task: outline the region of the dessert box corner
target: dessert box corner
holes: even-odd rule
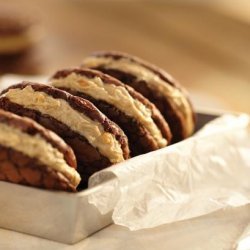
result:
[[[77,193],[56,192],[44,190],[3,182],[0,181],[0,186],[1,190],[0,195],[0,215],[0,227],[7,229],[29,234],[47,239],[69,244],[73,244],[87,237],[97,231],[107,226],[112,223],[111,213],[102,215],[95,206],[88,202],[89,195],[94,193],[101,189],[102,185],[97,186],[93,188],[87,189]],[[200,112],[197,115],[197,126],[196,130],[198,130],[206,123],[218,116],[216,113]]]

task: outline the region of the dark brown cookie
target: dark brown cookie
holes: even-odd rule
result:
[[[78,170],[82,178],[84,184],[86,185],[88,177],[95,172],[111,165],[122,161],[129,158],[129,151],[127,138],[121,129],[117,125],[112,122],[103,114],[90,102],[81,98],[72,95],[64,91],[46,85],[25,82],[13,86],[4,91],[0,99],[0,108],[16,113],[20,115],[29,117],[61,136],[74,150],[78,164]]]
[[[120,126],[128,137],[132,156],[134,156],[152,151],[163,147],[167,145],[171,138],[171,134],[168,125],[156,107],[149,101],[140,94],[130,87],[123,84],[114,78],[97,71],[88,69],[66,69],[57,72],[51,79],[51,84],[55,87],[63,89],[73,94],[89,100],[97,106],[103,113]]]
[[[116,52],[98,52],[88,57],[82,62],[82,67],[87,67],[99,70],[116,78],[132,87],[154,103],[163,115],[169,124],[173,137],[173,142],[179,141],[191,135],[193,132],[195,125],[195,118],[192,106],[188,98],[185,90],[168,74],[163,70],[136,57],[124,53]]]
[[[17,116],[17,115],[1,110],[0,111],[0,180],[42,188],[69,191],[75,191],[80,181],[80,177],[76,170],[76,161],[75,156],[71,148],[60,138],[52,132],[44,128],[30,119]]]

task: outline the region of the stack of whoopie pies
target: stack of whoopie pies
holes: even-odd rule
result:
[[[78,188],[86,187],[88,179],[93,173],[132,157],[165,147],[172,142],[177,142],[189,136],[193,133],[195,122],[193,109],[185,91],[175,80],[164,71],[138,58],[123,53],[111,52],[99,52],[85,59],[80,67],[71,69],[60,70],[51,77],[48,84],[43,84],[24,82],[12,86],[2,92],[0,98],[0,151],[0,180],[51,189],[74,191]]]

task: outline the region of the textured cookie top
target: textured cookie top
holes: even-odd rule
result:
[[[88,101],[78,97],[76,97],[64,91],[46,85],[24,82],[23,83],[12,86],[3,92],[1,98],[7,98],[10,102],[18,104],[29,109],[38,111],[45,115],[50,116],[69,127],[73,131],[86,138],[88,142],[99,150],[99,152],[108,158],[114,163],[124,160],[123,151],[127,146],[123,131],[98,110],[95,106]]]
[[[95,99],[104,101],[112,105],[125,114],[138,121],[155,139],[159,147],[163,147],[167,145],[171,138],[171,136],[167,122],[164,119],[154,105],[140,94],[130,87],[124,84],[112,77],[95,70],[87,69],[79,69],[67,69],[56,72],[51,80],[51,84],[56,87],[67,89],[80,93],[87,94]]]
[[[39,161],[41,163],[50,168],[59,172],[68,178],[73,185],[76,186],[80,183],[80,177],[74,168],[76,167],[76,163],[75,156],[71,148],[61,139],[57,135],[50,131],[49,131],[30,119],[21,117],[5,111],[0,110],[0,145],[13,149]]]

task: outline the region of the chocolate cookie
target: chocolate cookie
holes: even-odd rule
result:
[[[78,166],[78,170],[82,178],[84,184],[86,184],[89,176],[95,172],[111,165],[122,161],[129,158],[129,151],[127,139],[122,130],[97,109],[93,104],[86,100],[72,95],[66,92],[46,85],[23,82],[23,83],[12,86],[3,92],[0,98],[0,108],[16,113],[20,115],[29,117],[61,136],[73,149],[76,155]]]
[[[55,87],[65,90],[73,94],[89,100],[93,103],[106,115],[123,129],[128,138],[132,156],[134,156],[152,151],[163,147],[167,145],[171,138],[171,134],[168,125],[156,107],[140,94],[130,87],[123,84],[114,78],[95,70],[85,69],[65,69],[57,72],[51,79],[51,84]]]
[[[163,115],[169,124],[173,137],[173,142],[179,141],[191,135],[193,132],[195,125],[195,119],[193,109],[185,90],[168,74],[163,70],[156,67],[136,57],[124,53],[116,52],[98,52],[88,57],[83,61],[82,66],[99,70],[112,76],[131,86],[147,98],[153,103],[154,103]]]
[[[47,189],[70,191],[76,191],[76,188],[80,181],[80,177],[76,170],[76,161],[75,156],[71,148],[60,138],[52,132],[44,128],[30,119],[21,117],[5,111],[0,110],[0,180]]]

